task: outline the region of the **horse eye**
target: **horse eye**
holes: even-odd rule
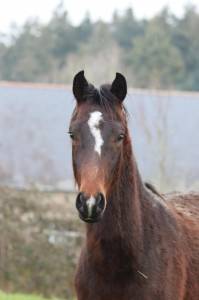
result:
[[[120,141],[124,139],[125,135],[123,134],[121,134],[119,135],[117,140]]]
[[[68,133],[71,139],[74,139],[75,137],[73,132],[69,131]]]

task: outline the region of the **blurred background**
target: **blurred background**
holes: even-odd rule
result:
[[[156,185],[157,189],[165,193],[175,190],[184,192],[192,190],[199,191],[199,70],[199,1],[178,0],[124,1],[111,0],[98,2],[89,0],[80,1],[74,0],[60,1],[56,0],[0,1],[0,300],[14,300],[75,299],[73,284],[73,277],[77,260],[84,235],[84,224],[79,221],[74,205],[75,189],[71,165],[71,146],[67,134],[69,121],[74,105],[71,84],[75,73],[84,68],[88,80],[97,85],[112,81],[117,70],[126,76],[129,88],[126,104],[129,115],[129,124],[134,150],[140,171],[144,180]]]

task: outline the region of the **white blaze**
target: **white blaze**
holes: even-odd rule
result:
[[[95,198],[92,196],[87,200],[86,204],[87,202],[88,212],[88,217],[91,217],[92,215],[92,209],[96,202]]]
[[[99,128],[99,124],[102,119],[103,121],[102,114],[102,113],[98,111],[93,111],[95,112],[90,113],[90,117],[88,121],[88,123],[91,133],[93,136],[95,140],[95,148],[94,148],[96,152],[100,155],[101,155],[101,148],[104,142],[102,138],[101,132]]]

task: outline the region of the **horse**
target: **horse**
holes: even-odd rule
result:
[[[98,89],[88,82],[83,71],[79,71],[73,79],[73,93],[76,100],[76,105],[70,121],[69,134],[72,141],[72,159],[74,175],[79,192],[76,199],[76,206],[80,219],[86,222],[86,232],[85,241],[81,251],[74,281],[75,288],[78,300],[199,300],[199,193],[179,194],[160,194],[153,186],[142,181],[133,152],[127,121],[127,112],[123,104],[127,91],[127,82],[124,76],[118,72],[112,83],[101,85]]]

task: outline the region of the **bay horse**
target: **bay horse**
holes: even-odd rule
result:
[[[76,101],[76,105],[70,123],[69,134],[72,140],[72,152],[74,176],[79,189],[76,201],[76,205],[80,218],[87,223],[86,228],[86,240],[81,252],[75,278],[75,286],[78,300],[199,300],[199,195],[192,193],[184,195],[177,194],[163,195],[159,194],[154,187],[143,182],[139,173],[132,149],[127,123],[127,114],[123,104],[127,91],[127,83],[125,77],[118,72],[111,85],[106,84],[97,89],[87,81],[84,75],[84,71],[80,71],[73,79],[73,91]]]

